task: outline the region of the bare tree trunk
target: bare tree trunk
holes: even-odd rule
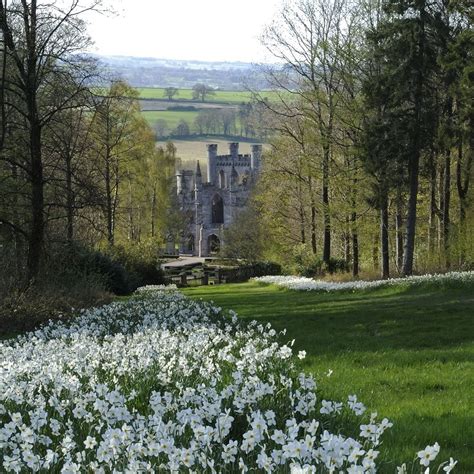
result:
[[[36,114],[36,99],[33,95],[28,102],[31,108],[31,112],[33,119],[30,125],[30,153],[31,167],[30,171],[31,185],[31,221],[28,247],[27,270],[27,276],[29,281],[35,281],[38,277],[43,250],[45,225],[44,222],[44,191],[43,168],[41,145],[41,126],[37,123]]]
[[[429,221],[428,246],[430,257],[434,254],[435,250],[436,232],[437,201],[436,196],[436,190],[437,186],[436,179],[436,163],[434,160],[434,153],[431,160],[430,179],[430,198]]]
[[[379,236],[376,234],[373,235],[372,252],[372,259],[373,267],[374,271],[378,270],[379,266]]]
[[[446,152],[444,168],[444,185],[443,187],[444,195],[442,212],[443,232],[443,246],[445,261],[446,268],[450,268],[450,209],[451,187],[451,156],[449,148]]]
[[[298,199],[299,207],[300,233],[301,243],[304,244],[306,243],[306,237],[305,224],[306,226],[305,217],[305,212],[303,203],[302,188],[301,182],[302,181],[298,180]]]
[[[15,192],[12,197],[13,199],[12,205],[13,213],[13,224],[17,227],[13,230],[13,234],[15,245],[15,255],[17,275],[18,280],[21,280],[23,277],[24,253],[24,238],[18,230],[20,227],[20,219],[18,213],[18,196]],[[18,178],[18,173],[17,166],[13,164],[11,167],[12,175],[15,182]]]
[[[113,214],[113,203],[112,190],[111,179],[110,158],[107,153],[105,161],[105,180],[106,202],[106,211],[107,233],[107,239],[110,246],[114,246],[114,237]]]
[[[456,182],[459,201],[459,224],[460,256],[460,262],[462,265],[465,261],[466,241],[467,236],[466,231],[466,219],[467,199],[472,171],[473,161],[474,163],[473,141],[474,133],[471,126],[470,137],[470,143],[467,160],[464,171],[464,178],[463,175],[463,156],[464,152],[462,136],[459,136],[458,153],[456,168]]]
[[[423,70],[425,51],[425,1],[422,0],[420,11],[418,50],[418,67],[414,98],[414,124],[412,148],[409,159],[408,167],[409,175],[409,194],[407,218],[403,268],[402,272],[404,276],[412,275],[414,259],[417,216],[417,206],[419,182],[419,169],[421,149],[422,121],[424,74]]]
[[[403,261],[403,207],[403,200],[401,195],[401,191],[402,190],[398,189],[396,204],[396,216],[395,220],[396,228],[396,250],[397,266],[399,272],[402,269]]]
[[[381,215],[380,231],[381,239],[381,264],[382,262],[381,275],[384,280],[385,279],[389,278],[390,274],[389,263],[389,232],[388,234],[389,225],[388,198],[385,194],[380,211]]]
[[[71,160],[72,158],[70,154],[67,154],[66,159],[66,201],[67,235],[67,239],[70,244],[73,242],[74,234],[74,192],[72,184],[72,173]]]
[[[155,236],[155,223],[156,217],[157,203],[156,186],[154,186],[153,189],[151,207],[151,237],[154,238]]]
[[[330,152],[329,147],[325,147],[323,158],[323,168],[322,191],[323,217],[324,234],[323,237],[323,261],[327,264],[329,264],[331,253],[331,225],[330,221],[329,198],[329,166]]]
[[[351,238],[350,227],[349,222],[350,224],[350,218],[346,216],[346,226],[345,230],[343,234],[344,248],[344,258],[347,265],[349,266],[351,262],[352,257],[351,256]]]
[[[359,247],[358,234],[356,228],[357,215],[356,212],[352,212],[351,218],[352,226],[352,259],[353,257],[352,266],[352,273],[355,278],[359,275]]]
[[[359,242],[357,228],[357,219],[358,217],[356,209],[356,197],[358,180],[355,176],[352,181],[351,198],[351,206],[352,210],[351,215],[351,222],[352,244],[352,271],[353,277],[357,277],[359,273]]]
[[[316,219],[317,215],[316,210],[316,205],[314,197],[312,182],[312,179],[310,175],[309,180],[310,203],[311,205],[311,245],[313,254],[317,254],[317,245],[316,224]]]

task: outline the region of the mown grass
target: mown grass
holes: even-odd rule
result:
[[[457,288],[424,286],[416,288],[396,287],[352,293],[295,292],[253,283],[191,288],[183,291],[189,296],[213,301],[222,308],[236,310],[241,318],[271,323],[276,329],[288,328],[285,340],[296,339],[295,350],[307,350],[305,369],[314,374],[318,381],[321,395],[329,399],[344,399],[350,394],[356,394],[371,410],[391,419],[395,425],[384,437],[382,456],[400,463],[412,459],[417,451],[438,440],[441,446],[440,460],[452,456],[460,461],[455,472],[474,473],[474,287],[470,285]],[[395,468],[392,464],[386,472],[394,472]]]

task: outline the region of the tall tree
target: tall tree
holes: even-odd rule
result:
[[[96,167],[102,179],[104,197],[102,209],[106,224],[106,238],[110,246],[114,245],[117,222],[120,190],[123,179],[131,162],[137,159],[141,149],[143,131],[152,133],[140,113],[137,92],[124,82],[118,81],[113,83],[106,95],[98,98],[91,124],[91,132],[94,143],[94,151]]]
[[[275,22],[267,28],[263,36],[263,43],[272,55],[285,66],[281,68],[266,67],[265,71],[267,78],[276,89],[278,100],[273,102],[263,101],[276,113],[283,117],[292,118],[300,115],[309,120],[318,134],[317,141],[321,172],[321,203],[323,215],[323,259],[327,264],[331,256],[331,228],[330,191],[331,166],[336,142],[336,122],[339,108],[342,78],[339,72],[340,53],[351,37],[353,16],[349,0],[298,0],[295,4],[287,5]]]
[[[200,83],[193,85],[193,91],[192,96],[194,100],[201,100],[201,102],[205,102],[205,99],[210,96],[214,96],[215,95],[215,91],[210,87],[205,84]]]
[[[6,1],[0,1],[0,24],[8,67],[4,68],[3,83],[5,104],[13,108],[21,119],[19,125],[24,130],[27,155],[23,167],[27,175],[30,188],[30,216],[27,234],[28,241],[27,276],[28,280],[35,280],[39,272],[44,243],[45,229],[44,202],[44,160],[42,144],[43,131],[59,112],[70,107],[79,92],[83,91],[91,75],[90,69],[85,66],[85,60],[75,54],[84,51],[90,44],[81,15],[98,7],[101,0],[92,0],[87,3],[75,0],[69,2],[40,4],[37,0],[16,0],[7,5]],[[56,85],[61,82],[68,84],[76,84],[76,87],[66,87],[67,93],[57,94]]]

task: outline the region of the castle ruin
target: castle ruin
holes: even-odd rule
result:
[[[187,217],[186,228],[182,236],[180,244],[180,253],[202,257],[216,255],[225,244],[224,239],[224,231],[233,221],[238,213],[246,206],[250,191],[260,168],[262,145],[252,145],[250,154],[239,154],[239,143],[229,143],[229,154],[218,155],[218,144],[208,144],[207,182],[203,182],[202,172],[198,161],[195,170],[180,170],[177,174],[177,192],[180,209]]]

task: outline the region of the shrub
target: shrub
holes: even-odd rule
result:
[[[330,258],[329,262],[322,265],[323,273],[326,272],[331,274],[336,273],[341,273],[348,272],[350,269],[348,264],[344,259]]]
[[[306,245],[300,245],[295,248],[294,255],[294,259],[295,265],[293,269],[295,273],[308,278],[316,276],[321,276],[327,273],[333,274],[336,273],[342,273],[350,271],[350,268],[348,264],[344,259],[331,258],[327,264],[320,257],[315,255]]]
[[[109,301],[111,296],[108,292],[107,278],[90,264],[91,255],[87,265],[79,265],[79,250],[61,246],[57,246],[53,249],[49,249],[47,257],[42,265],[39,277],[34,285],[25,283],[21,275],[8,276],[5,271],[0,278],[0,335],[10,335],[14,332],[31,330],[50,319],[63,319],[69,317],[76,308],[84,308]]]
[[[165,276],[157,256],[157,252],[154,245],[147,243],[139,243],[132,246],[118,246],[114,247],[108,251],[112,258],[123,266],[128,275],[128,291],[131,292],[140,286],[149,285],[159,285],[165,283]]]

